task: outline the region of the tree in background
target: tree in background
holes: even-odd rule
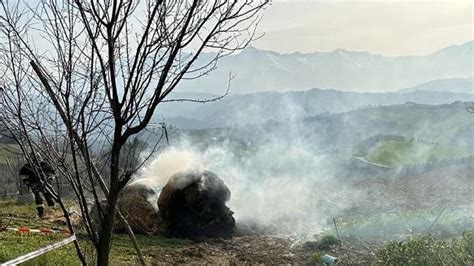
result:
[[[178,0],[134,1],[120,0],[90,1],[78,0],[72,1],[44,0],[34,7],[25,3],[1,1],[0,16],[1,29],[0,42],[1,57],[0,76],[2,113],[5,109],[2,123],[14,133],[16,141],[31,150],[40,148],[65,171],[74,188],[77,200],[82,212],[84,225],[96,250],[98,265],[108,265],[118,197],[136,170],[122,165],[123,148],[131,139],[144,131],[150,123],[159,104],[170,101],[167,97],[183,79],[196,79],[214,69],[218,59],[245,48],[255,37],[255,29],[260,18],[260,12],[269,0],[223,1]],[[109,175],[106,183],[95,165],[94,153],[101,142],[110,147],[110,159],[107,164]],[[89,209],[87,187],[101,213],[100,229],[94,230],[87,214]],[[107,206],[102,208],[99,201],[101,189],[107,200]]]

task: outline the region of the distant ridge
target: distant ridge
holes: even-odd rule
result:
[[[446,92],[459,93],[463,93],[474,94],[474,78],[463,78],[441,79],[435,80],[424,83],[411,88],[400,90],[400,92],[411,92],[419,90],[431,91]]]
[[[281,121],[287,119],[295,119],[313,116],[324,113],[340,113],[375,106],[385,106],[408,103],[428,104],[430,105],[447,104],[458,101],[474,101],[474,93],[457,93],[442,91],[419,90],[419,85],[402,92],[370,93],[350,92],[322,89],[315,89],[300,91],[277,92],[273,91],[260,92],[245,94],[229,95],[221,100],[204,104],[198,103],[182,103],[164,104],[158,107],[159,119],[163,117],[170,123],[179,128],[205,128],[229,126],[249,123],[254,124],[264,123],[268,121]],[[172,98],[190,98],[193,94],[187,93],[175,93]],[[203,94],[204,98],[209,98],[207,94]]]
[[[184,91],[219,93],[226,90],[228,83],[229,72],[236,75],[231,84],[231,88],[234,93],[248,93],[272,90],[276,91],[299,90],[318,87],[323,88],[331,88],[348,91],[373,92],[381,92],[394,91],[415,86],[419,84],[438,79],[468,78],[473,76],[473,48],[474,42],[472,41],[459,45],[453,45],[427,55],[419,56],[388,56],[367,52],[351,51],[339,49],[329,52],[302,53],[298,52],[286,54],[250,47],[237,54],[222,58],[219,62],[215,71],[199,79],[183,82],[179,90]],[[202,58],[209,58],[212,54],[205,54]],[[200,64],[199,60],[196,64]]]

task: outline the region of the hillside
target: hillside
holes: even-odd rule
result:
[[[327,113],[305,118],[293,119],[288,119],[280,121],[271,121],[261,124],[249,124],[211,129],[191,130],[180,130],[184,134],[201,138],[206,135],[218,139],[244,139],[254,142],[263,142],[275,139],[282,139],[307,141],[317,148],[324,149],[329,149],[341,147],[349,147],[357,145],[368,138],[378,135],[398,135],[410,139],[420,139],[436,143],[446,143],[463,147],[474,147],[474,140],[471,135],[474,130],[474,115],[466,111],[466,102],[456,102],[451,104],[431,105],[408,103],[388,106],[372,107],[341,113],[333,114]]]
[[[411,92],[419,90],[426,91],[450,92],[455,93],[463,93],[474,94],[474,78],[470,78],[461,78],[443,79],[433,80],[416,86],[411,88],[400,90],[400,92]]]
[[[384,165],[395,167],[414,164],[421,164],[436,160],[465,157],[470,155],[474,152],[465,148],[462,148],[451,145],[429,142],[413,139],[405,139],[401,140],[383,140],[372,146],[364,158],[372,162]]]
[[[408,93],[369,93],[347,92],[334,90],[312,89],[311,90],[280,93],[276,92],[263,92],[248,94],[229,95],[221,100],[204,104],[200,103],[166,103],[158,107],[158,114],[155,119],[160,120],[164,117],[166,121],[176,127],[186,129],[220,127],[235,125],[253,124],[264,123],[268,121],[281,121],[289,119],[298,119],[306,117],[312,117],[324,113],[342,113],[372,106],[384,106],[402,104],[409,102],[433,105],[451,103],[457,101],[474,101],[474,94],[427,91],[416,90]],[[183,98],[210,99],[213,95],[205,94],[174,93],[171,98]]]

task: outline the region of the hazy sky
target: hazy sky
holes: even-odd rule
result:
[[[388,0],[354,0],[350,1],[336,0],[309,0],[305,1],[291,0],[289,1],[275,1],[265,10],[263,18],[259,27],[259,32],[265,32],[265,36],[253,43],[255,47],[287,53],[297,51],[305,52],[324,51],[331,51],[338,48],[369,51],[389,55],[414,55],[427,54],[451,45],[464,43],[473,40],[473,26],[474,0],[427,1],[401,0],[396,1]]]

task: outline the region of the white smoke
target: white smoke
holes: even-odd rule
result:
[[[329,221],[357,203],[364,196],[362,192],[335,178],[332,165],[325,156],[320,155],[319,148],[306,142],[302,136],[304,131],[297,118],[302,117],[304,112],[298,104],[294,104],[290,99],[285,99],[285,112],[288,126],[286,132],[262,132],[253,134],[264,134],[266,140],[254,145],[250,143],[251,138],[239,137],[245,145],[235,145],[231,137],[208,136],[197,140],[183,138],[171,148],[161,152],[140,172],[138,181],[145,180],[154,186],[162,187],[174,173],[194,169],[205,169],[216,173],[230,189],[232,195],[227,205],[233,210],[237,225],[254,224],[276,233],[296,235],[308,235],[318,233],[327,226]],[[263,114],[256,114],[249,110],[241,110],[231,119],[237,124],[244,125],[248,119]],[[315,132],[308,132],[305,134],[315,134]],[[231,127],[229,133],[233,132]]]
[[[141,183],[145,183],[150,186],[156,188],[160,188],[167,184],[169,178],[175,173],[193,170],[202,170],[204,166],[200,159],[198,154],[190,150],[187,150],[175,148],[170,148],[159,154],[145,166],[141,170],[131,183],[132,184],[139,182]]]
[[[310,147],[294,144],[285,144],[281,142],[276,142],[256,147],[254,151],[244,156],[238,154],[234,147],[224,144],[213,145],[203,150],[194,149],[188,142],[183,142],[178,145],[161,152],[143,168],[134,182],[143,182],[153,187],[163,187],[171,176],[175,173],[197,169],[201,170],[206,169],[214,172],[224,181],[231,191],[232,195],[228,205],[235,213],[237,225],[251,223],[270,230],[275,233],[298,235],[319,233],[327,225],[327,221],[344,210],[350,207],[358,196],[358,192],[354,191],[335,182],[328,174],[323,163],[324,158],[315,154]]]

